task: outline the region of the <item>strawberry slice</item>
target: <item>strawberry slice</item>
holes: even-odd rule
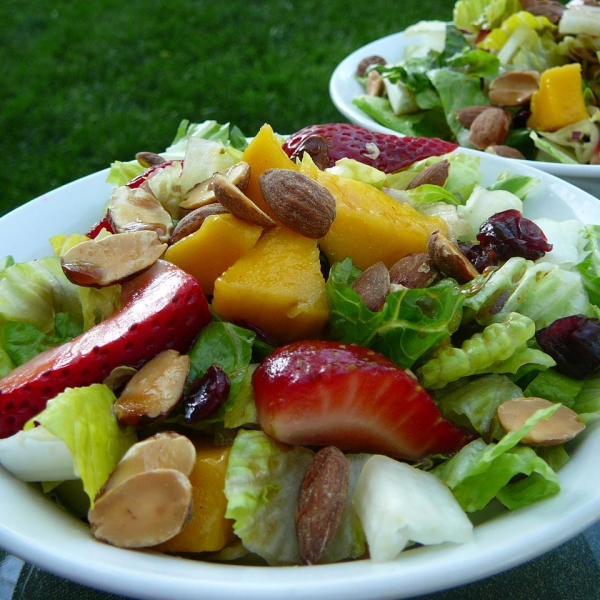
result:
[[[366,348],[351,344],[320,341],[300,341],[278,348],[264,360],[254,373],[253,386],[259,424],[266,434],[279,441],[293,445],[324,446],[332,445],[346,451],[384,454],[396,458],[415,461],[433,454],[453,454],[473,438],[443,417],[433,400],[410,372],[400,368],[386,358]]]
[[[123,365],[138,367],[165,349],[172,348],[182,352],[188,349],[201,329],[210,322],[211,316],[206,299],[197,280],[170,263],[159,261],[150,270],[123,286],[123,306],[118,312],[73,340],[43,353],[17,368],[0,380],[0,440],[21,430],[26,421],[38,414],[45,408],[47,401],[69,387],[80,387],[102,382],[114,368]]]
[[[440,156],[458,148],[457,144],[436,138],[402,136],[371,131],[356,125],[337,123],[311,125],[288,137],[283,144],[284,152],[293,158],[301,154],[305,141],[312,136],[320,136],[327,142],[329,153],[329,167],[333,166],[337,160],[346,157],[376,168],[386,173],[392,173],[407,167],[417,161],[433,156]]]

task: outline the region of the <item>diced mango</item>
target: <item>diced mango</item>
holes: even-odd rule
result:
[[[210,296],[213,292],[215,280],[242,256],[253,248],[262,233],[262,228],[254,224],[237,218],[230,214],[219,214],[207,217],[200,228],[195,232],[173,244],[167,249],[164,258],[196,278],[200,283],[205,293]]]
[[[447,226],[441,218],[423,216],[409,205],[399,203],[382,191],[366,183],[318,170],[314,165],[306,162],[301,165],[302,171],[315,179],[330,191],[336,200],[336,217],[328,233],[319,241],[321,248],[331,263],[342,261],[347,257],[351,257],[355,265],[363,270],[381,260],[389,269],[397,260],[411,253],[426,251],[428,237],[433,231],[439,230],[447,236]]]
[[[193,442],[197,451],[196,461],[189,478],[192,486],[193,508],[193,516],[180,533],[169,540],[155,547],[158,551],[181,553],[214,552],[222,549],[234,540],[233,521],[224,517],[227,506],[227,500],[224,492],[226,471],[228,463],[230,446],[216,446],[209,441],[197,440]]]
[[[254,325],[282,342],[317,337],[321,332],[329,316],[329,309],[325,291],[325,282],[321,271],[317,241],[305,237],[283,226],[278,226],[266,232],[251,251],[242,257],[220,277],[215,282],[212,306],[214,313],[226,320],[235,322],[246,321]]]
[[[297,170],[296,164],[288,157],[270,125],[266,124],[261,127],[258,133],[249,144],[243,153],[242,160],[248,163],[250,167],[250,179],[245,193],[254,203],[271,217],[275,216],[264,200],[259,185],[259,176],[270,168],[280,168]]]
[[[541,74],[539,90],[533,94],[530,105],[531,115],[527,122],[527,126],[532,129],[542,131],[555,131],[561,128],[588,118],[588,114],[583,95],[582,87],[581,64],[574,63],[548,69]]]

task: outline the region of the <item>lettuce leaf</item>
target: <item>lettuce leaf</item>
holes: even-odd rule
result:
[[[481,439],[477,439],[461,449],[455,456],[431,471],[449,486],[462,508],[469,513],[481,510],[496,498],[509,509],[517,509],[554,495],[560,491],[560,485],[557,475],[549,465],[529,447],[517,445],[538,421],[547,418],[561,406],[557,404],[551,407],[538,411],[528,419],[520,430],[507,434],[497,443],[488,445]],[[516,483],[510,483],[517,475],[526,477],[518,479]]]
[[[455,4],[453,10],[453,22],[455,26],[462,30],[472,33],[477,33],[482,30],[489,30],[493,28],[498,27],[507,16],[521,10],[522,6],[519,0],[458,0]]]
[[[458,328],[462,315],[463,295],[459,286],[450,279],[424,289],[402,289],[389,294],[383,309],[378,312],[370,311],[350,286],[360,271],[353,266],[350,258],[332,266],[326,286],[326,291],[330,307],[330,337],[336,340],[366,346],[388,357],[401,367],[408,368],[431,348],[436,346]]]
[[[104,384],[95,384],[82,388],[69,388],[49,401],[44,411],[26,423],[24,427],[26,432],[39,423],[65,443],[73,455],[76,474],[82,479],[84,488],[92,507],[96,496],[124,454],[137,440],[135,432],[132,428],[119,426],[113,411],[113,405],[116,399],[112,391]]]
[[[585,244],[585,251],[588,255],[575,267],[581,275],[584,287],[588,294],[591,302],[597,306],[600,306],[600,225],[587,225],[583,227],[582,233]]]
[[[231,449],[225,482],[225,494],[228,501],[226,517],[234,520],[234,530],[248,550],[262,557],[271,565],[292,565],[301,563],[296,537],[295,518],[299,490],[306,471],[314,455],[313,451],[301,446],[292,447],[275,442],[260,431],[240,430]],[[352,504],[348,500],[341,525],[326,552],[322,562],[336,562],[345,558],[356,558],[364,553],[364,533]],[[349,499],[353,492],[361,469],[369,455],[348,455],[350,467]]]
[[[509,313],[517,312],[533,320],[537,329],[548,325],[558,318],[575,314],[583,314],[593,316],[593,311],[579,273],[562,269],[557,265],[547,262],[534,262],[518,257],[513,257],[492,273],[476,293],[465,300],[465,307],[474,310],[478,323],[485,324],[504,320]]]
[[[463,543],[472,539],[473,526],[446,485],[436,476],[385,456],[375,455],[368,460],[363,468],[352,499],[364,528],[368,544],[370,558],[376,562],[392,560],[398,556],[411,541],[426,545],[438,544],[446,542]]]
[[[429,389],[440,389],[448,383],[464,377],[486,373],[515,373],[525,364],[533,362],[544,368],[555,365],[554,360],[544,361],[544,353],[526,347],[526,343],[535,335],[535,324],[531,319],[517,312],[507,314],[505,321],[489,324],[481,333],[477,333],[463,343],[460,348],[448,345],[433,352],[432,358],[416,369],[416,373],[423,386]]]

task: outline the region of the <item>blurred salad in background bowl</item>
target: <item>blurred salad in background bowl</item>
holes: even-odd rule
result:
[[[351,122],[380,131],[393,131],[406,135],[423,135],[455,141],[463,147],[533,162],[534,166],[563,178],[596,195],[600,194],[600,116],[599,53],[600,47],[600,4],[575,0],[565,5],[555,0],[459,0],[454,7],[452,22],[422,21],[403,31],[373,42],[349,55],[334,71],[330,84],[330,94],[335,105]]]

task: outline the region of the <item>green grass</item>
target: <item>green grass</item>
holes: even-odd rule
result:
[[[179,0],[144,0],[83,2],[28,0],[6,0],[0,7],[0,158],[3,167],[0,179],[0,214],[64,183],[108,166],[114,159],[129,160],[139,150],[161,151],[170,143],[181,118],[198,121],[209,119],[234,123],[251,136],[267,121],[280,133],[290,133],[308,124],[344,120],[328,98],[328,83],[333,69],[347,54],[370,41],[402,29],[421,19],[450,19],[454,2],[443,0],[396,1],[374,0],[347,2],[340,0],[269,1]]]

